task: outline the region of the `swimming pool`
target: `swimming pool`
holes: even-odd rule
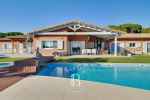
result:
[[[50,64],[39,72],[38,75],[47,76],[53,76],[58,77],[71,78],[73,74],[74,75],[79,75],[81,80],[85,80],[97,82],[101,82],[113,84],[125,86],[136,88],[147,89],[145,90],[150,90],[150,64],[105,64],[87,63],[52,63]]]
[[[6,68],[11,66],[15,63],[11,62],[3,62],[1,63],[0,64],[0,68]]]

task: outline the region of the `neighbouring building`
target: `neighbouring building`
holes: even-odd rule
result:
[[[27,35],[20,35],[18,36],[9,36],[2,38],[0,38],[0,54],[24,54],[31,53],[31,41],[30,43],[27,37]]]
[[[138,33],[140,34],[136,33],[132,33],[128,34],[120,34],[117,39],[118,41],[118,54],[122,54],[126,53],[124,54],[130,54],[128,53],[133,54],[150,54],[150,33]]]
[[[57,55],[57,56],[66,55],[66,56],[71,55],[113,55],[117,56],[118,55],[139,54],[149,54],[150,52],[150,34],[146,33],[147,34],[141,33],[137,34],[133,33],[129,34],[119,31],[109,29],[101,26],[93,25],[79,21],[71,21],[65,23],[47,27],[45,28],[39,29],[29,33],[28,35],[20,36],[15,36],[3,38],[0,38],[0,53],[4,52],[5,53],[25,53],[40,54],[44,56]]]

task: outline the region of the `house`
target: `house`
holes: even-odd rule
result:
[[[118,41],[118,54],[128,53],[135,54],[150,54],[150,33],[138,33],[140,34],[136,33],[132,33],[128,34],[120,34],[117,39]]]
[[[39,54],[45,56],[55,55],[56,56],[67,55],[65,56],[72,55],[113,55],[118,56],[116,55],[141,54],[149,54],[150,52],[150,34],[146,34],[142,33],[140,34],[132,33],[128,34],[124,32],[114,30],[101,26],[94,25],[83,22],[76,20],[75,21],[71,21],[60,24],[39,29],[32,32],[28,33],[28,35],[18,36],[9,36],[4,38],[0,38],[0,54],[1,52],[8,53],[13,53],[26,54],[24,53]]]
[[[19,35],[17,36],[9,36],[1,38],[0,39],[0,54],[17,54],[15,53],[20,54],[21,54],[29,52],[29,50],[31,47],[32,46],[28,46],[27,43],[27,36],[25,35]],[[28,43],[29,45],[29,42]]]
[[[38,52],[45,56],[52,55],[74,55],[87,54],[106,55],[119,55],[138,54],[149,54],[150,52],[150,35],[148,34],[143,34],[145,33],[138,34],[134,33],[128,34],[124,32],[113,30],[100,26],[93,25],[79,21],[71,21],[65,23],[52,26],[36,30],[33,32],[31,32],[33,37],[31,38],[33,39],[32,46],[32,51],[36,53],[38,49]]]
[[[40,29],[30,33],[32,36],[33,41],[32,44],[32,50],[33,52],[37,52],[37,51],[42,55],[46,56],[51,55],[71,55],[90,54],[108,54],[112,53],[112,54],[117,55],[117,37],[118,33],[111,30],[107,28],[101,27],[103,26],[98,26],[89,24],[79,21],[71,21],[65,23]],[[114,43],[113,50],[113,52],[111,50],[111,43]]]

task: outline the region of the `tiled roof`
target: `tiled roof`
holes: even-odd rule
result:
[[[72,21],[68,21],[64,23],[55,25],[42,28],[38,29],[37,29],[30,33],[43,32],[49,32],[47,31],[51,32],[49,31],[54,31],[58,29],[59,29],[73,25],[80,25],[81,27],[88,28],[96,32],[101,32],[103,30],[111,32],[109,31],[113,32],[112,31],[110,28],[102,26],[96,25],[91,24],[83,22],[79,20],[74,20]]]
[[[18,35],[16,36],[8,36],[5,38],[27,38],[27,35]]]
[[[20,35],[16,36],[11,36],[1,37],[0,40],[3,40],[8,41],[12,39],[26,39],[27,37],[27,35]]]
[[[121,35],[117,38],[150,38],[150,33],[128,33],[124,34],[119,34]]]
[[[4,37],[3,39],[1,36],[0,40],[8,41],[12,39],[6,38]]]

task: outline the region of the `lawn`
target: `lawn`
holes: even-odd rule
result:
[[[21,59],[21,57],[9,58],[5,57],[7,58],[0,58],[0,62],[12,62],[21,60],[25,59],[27,59],[22,57]]]
[[[63,57],[56,57],[56,62],[71,62],[86,63],[150,63],[150,56],[134,56],[130,57],[94,57],[96,58],[92,57],[93,58],[88,57],[82,58],[83,57],[77,58]]]

